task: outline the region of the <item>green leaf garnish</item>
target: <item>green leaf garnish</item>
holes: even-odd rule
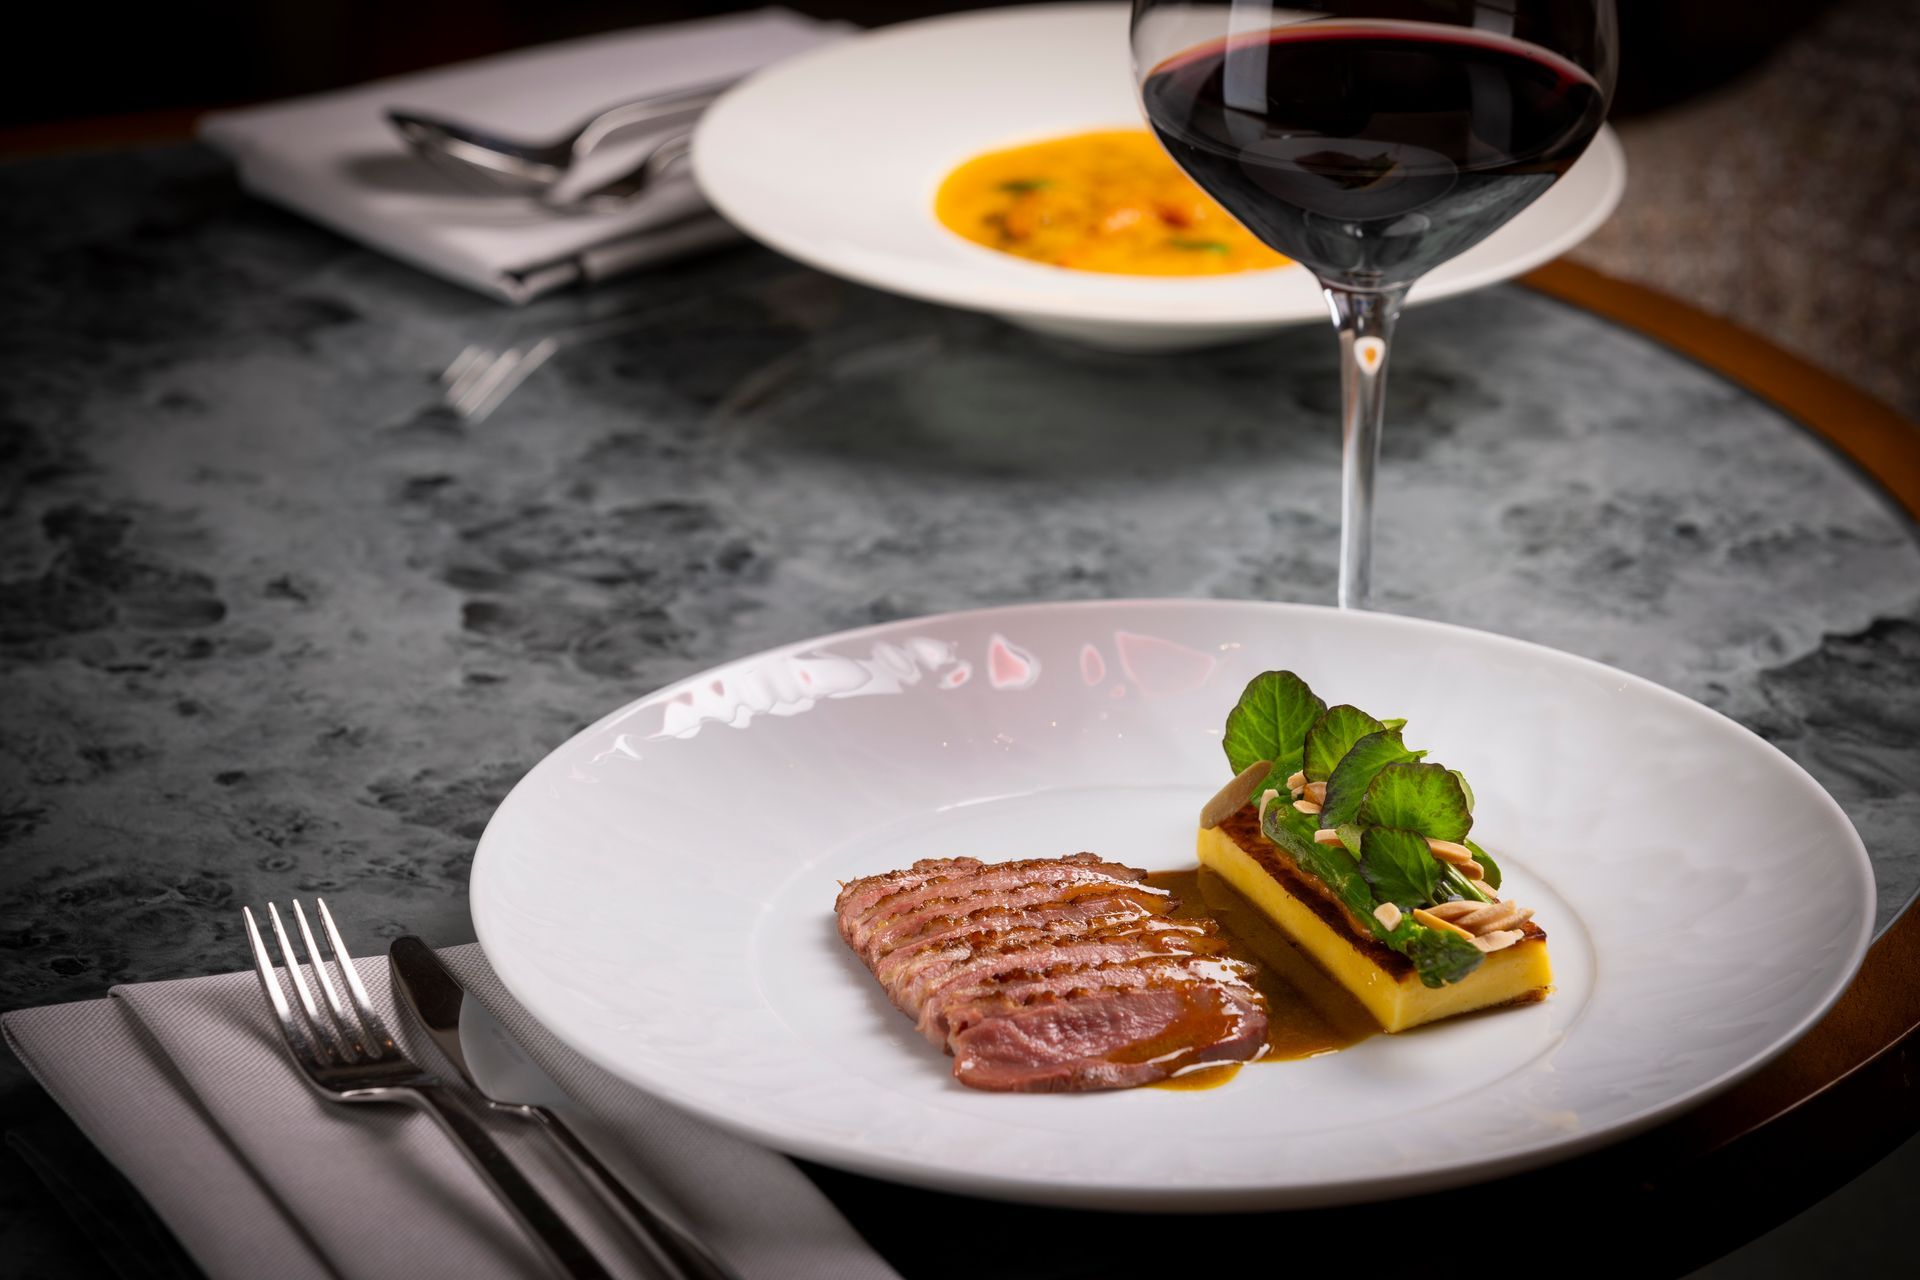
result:
[[[1306,733],[1327,708],[1299,677],[1288,671],[1269,671],[1254,677],[1227,718],[1222,746],[1236,774],[1263,758],[1275,766],[1267,784],[1285,792],[1284,780],[1301,769]]]
[[[1453,932],[1417,927],[1417,931],[1409,940],[1404,953],[1412,960],[1423,985],[1433,988],[1460,981],[1477,968],[1485,956],[1472,943]]]
[[[1337,827],[1356,820],[1368,788],[1376,774],[1389,765],[1420,760],[1425,755],[1425,751],[1412,751],[1405,747],[1397,730],[1384,729],[1362,736],[1340,760],[1327,779],[1327,791],[1319,819],[1324,826]]]
[[[1022,194],[1051,188],[1054,184],[1050,179],[1016,179],[998,183],[998,190],[1013,194]]]
[[[1466,900],[1481,902],[1491,901],[1486,895],[1474,887],[1461,871],[1449,864],[1436,864],[1440,869],[1440,875],[1435,887],[1435,902]]]
[[[1269,806],[1261,827],[1267,838],[1290,854],[1296,863],[1328,885],[1356,916],[1364,920],[1374,920],[1372,913],[1377,904],[1354,856],[1341,847],[1322,846],[1312,840],[1310,828],[1303,834],[1298,825],[1284,814],[1292,814],[1295,819],[1305,817],[1289,807],[1276,803]]]
[[[1391,931],[1373,913],[1379,904],[1359,862],[1342,847],[1320,845],[1311,839],[1311,823],[1290,807],[1277,802],[1268,806],[1261,827],[1267,838],[1290,855],[1302,870],[1320,879],[1352,913],[1385,945],[1408,956],[1424,986],[1437,987],[1467,976],[1481,961],[1480,951],[1456,935],[1428,929],[1406,913]]]
[[[1501,887],[1502,874],[1499,867],[1492,857],[1480,846],[1470,840],[1461,841],[1474,855],[1476,861],[1480,863],[1484,871],[1483,880],[1490,888],[1497,890]],[[1469,791],[1469,801],[1471,804],[1471,795]]]
[[[1251,680],[1227,720],[1222,746],[1236,773],[1263,759],[1273,764],[1263,787],[1281,792],[1262,812],[1261,831],[1306,874],[1316,876],[1377,941],[1408,957],[1424,986],[1437,987],[1462,980],[1483,962],[1479,949],[1453,931],[1431,929],[1412,918],[1412,908],[1463,899],[1487,900],[1458,870],[1433,858],[1427,839],[1464,840],[1472,824],[1473,796],[1463,776],[1442,766],[1417,763],[1428,753],[1408,748],[1400,738],[1405,719],[1376,720],[1348,704],[1329,709],[1296,674],[1270,670]],[[1304,815],[1286,802],[1285,779],[1297,771],[1327,786],[1320,814]],[[1498,888],[1500,870],[1479,846],[1465,842],[1485,870],[1487,886]],[[1391,930],[1373,912],[1388,901],[1403,911]],[[1323,827],[1336,830],[1340,843],[1323,846],[1313,838]]]
[[[1170,238],[1168,244],[1172,247],[1187,250],[1209,252],[1224,255],[1231,251],[1227,244],[1219,241],[1181,238]]]
[[[1328,709],[1310,728],[1305,739],[1303,768],[1308,781],[1323,781],[1329,778],[1334,768],[1360,738],[1386,728],[1382,723],[1351,705],[1341,704]]]
[[[1425,838],[1414,832],[1386,827],[1371,827],[1364,832],[1359,866],[1377,901],[1390,901],[1405,911],[1434,902],[1435,884],[1440,876],[1439,865],[1431,855]]]
[[[1464,793],[1454,773],[1437,764],[1395,763],[1379,769],[1368,786],[1357,816],[1364,825],[1401,828],[1434,839],[1458,841],[1464,838],[1473,823]]]

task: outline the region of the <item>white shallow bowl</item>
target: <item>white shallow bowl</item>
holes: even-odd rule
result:
[[[1725,718],[1660,687],[1592,662],[1484,633],[1388,615],[1234,602],[1140,601],[1008,608],[906,621],[793,645],[721,666],[617,710],[555,751],[513,790],[484,832],[471,885],[478,937],[509,990],[567,1043],[633,1084],[772,1147],[868,1174],[970,1193],[1066,1204],[1189,1210],[1317,1205],[1432,1189],[1533,1166],[1629,1133],[1727,1086],[1785,1048],[1839,996],[1865,952],[1873,914],[1873,876],[1862,844],[1835,802],[1785,755]],[[1088,849],[1155,870],[1191,866],[1197,809],[1228,775],[1219,730],[1246,679],[1276,665],[1298,671],[1326,698],[1409,719],[1408,740],[1468,775],[1477,794],[1476,837],[1499,854],[1510,890],[1547,928],[1558,986],[1549,1001],[1385,1037],[1309,1061],[1254,1064],[1214,1091],[1021,1096],[963,1088],[837,937],[831,910],[839,882],[937,855],[1050,856]]]
[[[873,287],[995,315],[1033,329],[1119,350],[1174,350],[1240,340],[1283,325],[1327,321],[1326,307],[1310,274],[1299,267],[1215,277],[1157,278],[1098,274],[1034,263],[969,242],[939,224],[932,213],[935,191],[952,168],[985,151],[1092,129],[1143,127],[1130,64],[1126,4],[1077,4],[980,11],[886,27],[778,64],[731,91],[705,113],[695,138],[693,164],[700,185],[716,208],[747,233],[797,260]],[[1604,128],[1581,160],[1545,195],[1485,241],[1430,273],[1412,292],[1413,302],[1437,299],[1505,280],[1563,253],[1596,229],[1616,206],[1626,183],[1624,158],[1614,134]]]

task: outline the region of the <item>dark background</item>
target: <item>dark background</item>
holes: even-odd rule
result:
[[[14,6],[1,36],[11,64],[0,85],[0,127],[15,128],[135,113],[192,111],[308,93],[533,44],[637,25],[761,7],[727,0],[344,0],[187,0],[183,2],[112,5],[75,3]],[[1622,34],[1622,75],[1615,116],[1630,116],[1696,95],[1745,71],[1829,6],[1821,0],[1618,0]],[[989,5],[920,0],[793,0],[788,8],[868,26]]]

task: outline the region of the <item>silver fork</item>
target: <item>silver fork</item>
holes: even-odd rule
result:
[[[298,899],[292,908],[314,977],[324,997],[326,1016],[322,1016],[274,903],[267,913],[301,1012],[296,1016],[278,979],[274,963],[250,908],[242,909],[261,987],[277,1018],[293,1061],[309,1084],[326,1099],[343,1102],[404,1102],[430,1113],[527,1232],[551,1265],[560,1273],[581,1280],[612,1280],[609,1274],[567,1224],[486,1133],[475,1106],[439,1078],[415,1065],[397,1046],[373,1008],[324,900],[316,900],[322,931],[353,1005],[349,1011],[334,984]]]

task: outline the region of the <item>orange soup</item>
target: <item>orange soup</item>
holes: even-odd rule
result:
[[[935,212],[942,224],[970,241],[1037,262],[1095,272],[1165,276],[1215,275],[1285,266],[1290,260],[1267,248],[1184,175],[1145,130],[1114,130],[1079,134],[980,155],[953,170],[936,195]]]

